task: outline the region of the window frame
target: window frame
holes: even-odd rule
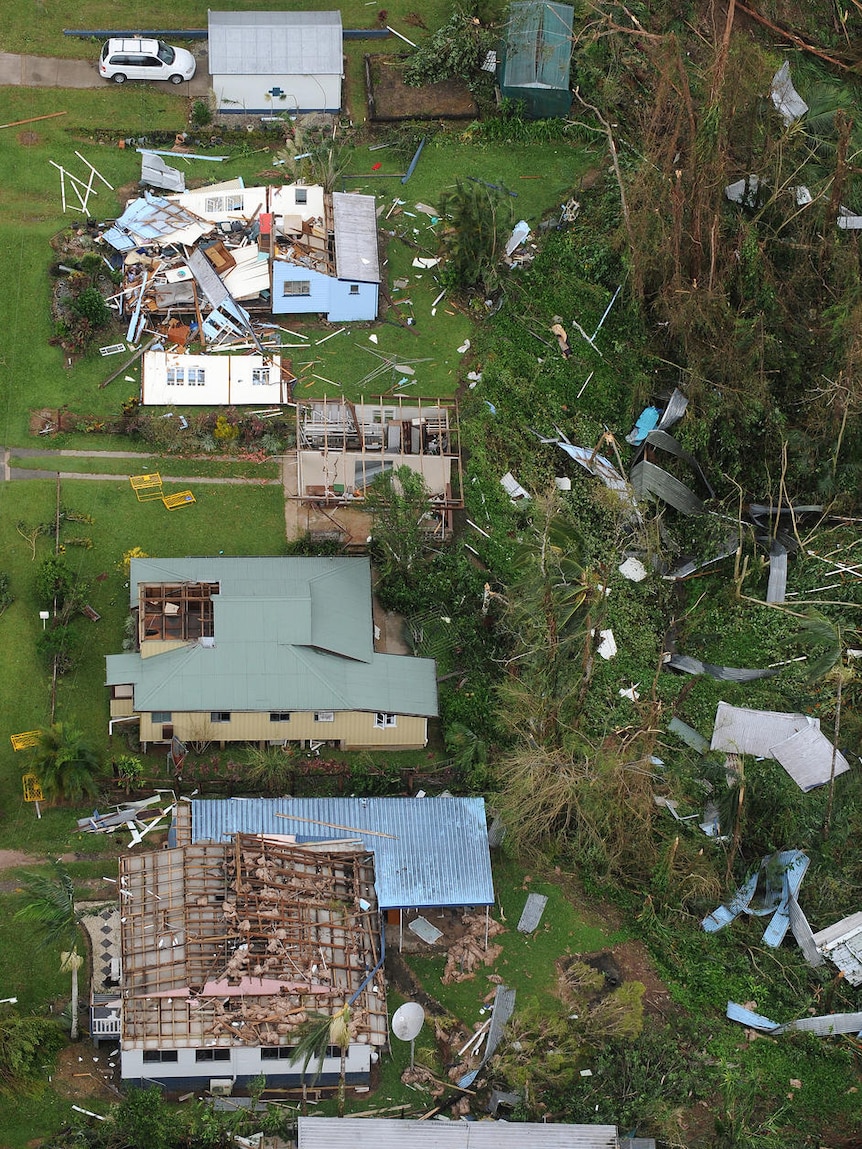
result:
[[[153,725],[171,724],[172,720],[172,712],[164,711],[155,711],[151,713],[151,721]]]
[[[282,287],[282,298],[311,298],[311,280],[289,280],[284,281]],[[294,288],[298,290],[291,290]]]
[[[228,711],[212,711],[210,714],[210,722],[212,725],[223,724],[229,724],[232,720],[232,712]]]
[[[331,723],[335,721],[335,712],[330,710],[314,711],[314,722],[327,723]]]
[[[377,729],[388,729],[397,727],[397,714],[386,712],[375,712],[374,727]]]
[[[281,711],[270,712],[270,723],[278,723],[289,722],[291,719],[291,712]]]

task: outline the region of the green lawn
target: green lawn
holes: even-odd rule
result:
[[[522,1009],[532,1000],[550,1008],[555,1004],[556,960],[568,954],[593,952],[614,944],[622,938],[576,905],[562,883],[525,871],[520,864],[505,855],[494,862],[494,884],[498,902],[491,916],[505,925],[505,932],[493,937],[489,944],[502,946],[502,952],[489,967],[479,966],[475,979],[444,985],[441,980],[445,964],[445,955],[430,957],[411,956],[407,959],[427,991],[470,1028],[481,1019],[479,1011],[494,984],[488,980],[488,974],[496,974],[517,991],[516,1009]],[[527,897],[530,892],[545,895],[549,899],[539,926],[533,934],[519,933],[516,928]]]
[[[104,655],[121,650],[123,624],[128,612],[128,593],[117,565],[125,551],[137,545],[150,555],[227,554],[279,554],[284,548],[284,508],[280,486],[197,486],[195,505],[169,513],[160,502],[138,503],[127,483],[68,480],[62,483],[61,502],[65,508],[93,517],[93,524],[77,523],[65,525],[63,535],[91,537],[93,548],[68,547],[66,560],[91,582],[90,602],[102,617],[97,624],[82,618],[75,624],[83,642],[80,665],[58,684],[57,717],[80,728],[100,749],[106,749],[108,701],[104,685]],[[40,625],[38,611],[48,605],[38,601],[34,583],[36,567],[52,550],[52,537],[39,538],[35,563],[28,543],[16,532],[16,522],[51,523],[54,515],[55,483],[46,479],[0,485],[0,548],[3,569],[10,574],[15,601],[0,619],[0,640],[8,653],[0,683],[0,711],[4,715],[0,743],[0,802],[5,814],[0,826],[0,846],[40,851],[69,849],[74,838],[74,812],[48,807],[40,823],[21,799],[20,775],[26,768],[28,751],[12,752],[8,735],[47,724],[50,716],[50,678],[35,649]]]

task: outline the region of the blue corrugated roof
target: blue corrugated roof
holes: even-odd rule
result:
[[[377,896],[381,909],[413,908],[494,904],[494,896],[483,798],[377,798],[200,799],[191,801],[191,841],[225,841],[235,833],[294,834],[299,842],[351,836],[361,838],[365,846],[374,852]],[[294,819],[276,816],[280,814],[293,815]]]

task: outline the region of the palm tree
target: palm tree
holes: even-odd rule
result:
[[[93,798],[99,791],[98,779],[101,772],[101,764],[96,753],[86,741],[81,732],[60,722],[40,730],[33,768],[39,777],[45,798],[76,802],[84,797]]]
[[[305,1090],[307,1069],[312,1060],[316,1061],[315,1073],[311,1080],[313,1084],[321,1074],[325,1057],[330,1046],[337,1045],[341,1055],[338,1097],[338,1117],[344,1117],[345,1099],[346,1056],[350,1043],[350,1006],[346,1003],[331,1016],[320,1014],[312,1015],[303,1037],[296,1046],[295,1057],[302,1062],[303,1094]]]
[[[51,859],[52,874],[32,873],[23,876],[23,885],[30,900],[16,912],[15,918],[35,924],[47,945],[68,945],[69,949],[61,950],[61,972],[71,973],[72,986],[70,1038],[74,1041],[78,1039],[78,972],[84,960],[77,949],[81,916],[75,904],[73,883],[70,875],[59,859]]]

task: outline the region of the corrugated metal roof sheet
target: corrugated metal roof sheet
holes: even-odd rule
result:
[[[380,279],[375,202],[375,196],[334,192],[332,196],[337,278],[378,283]]]
[[[854,986],[862,984],[862,912],[858,912],[813,935],[813,941],[818,951],[835,963],[844,974],[848,982]]]
[[[191,643],[149,658],[128,654],[107,657],[107,684],[134,683],[136,711],[171,711],[360,710],[429,717],[437,714],[436,664],[431,659],[374,653],[371,607],[370,562],[363,558],[233,558],[133,559],[130,580],[130,606],[137,607],[139,584],[219,582],[220,593],[213,597],[214,646]]]
[[[573,1124],[446,1121],[391,1120],[376,1118],[349,1120],[335,1118],[299,1117],[298,1122],[298,1149],[618,1149],[617,1127],[608,1125],[577,1125]]]
[[[557,89],[568,89],[570,63],[572,48],[573,7],[546,1],[525,0],[511,5],[509,22],[506,34],[506,52],[504,84],[511,87],[547,87]]]
[[[742,708],[719,702],[710,749],[776,759],[802,789],[806,791],[829,782],[832,773],[834,757],[834,772],[836,776],[850,770],[849,763],[821,731],[819,719],[804,715]]]
[[[484,800],[480,798],[339,798],[194,800],[191,804],[191,841],[222,841],[237,832],[271,834],[294,834],[299,841],[332,839],[352,830],[375,855],[376,890],[381,908],[489,905],[494,902]],[[295,815],[296,821],[278,815]]]
[[[171,200],[147,192],[142,198],[129,201],[123,213],[104,234],[102,238],[118,251],[130,251],[133,247],[178,242],[190,245],[212,230],[212,224],[203,220]]]
[[[302,75],[325,74],[341,75],[343,70],[342,24],[340,11],[282,11],[256,12],[210,11],[208,17],[209,75]]]

